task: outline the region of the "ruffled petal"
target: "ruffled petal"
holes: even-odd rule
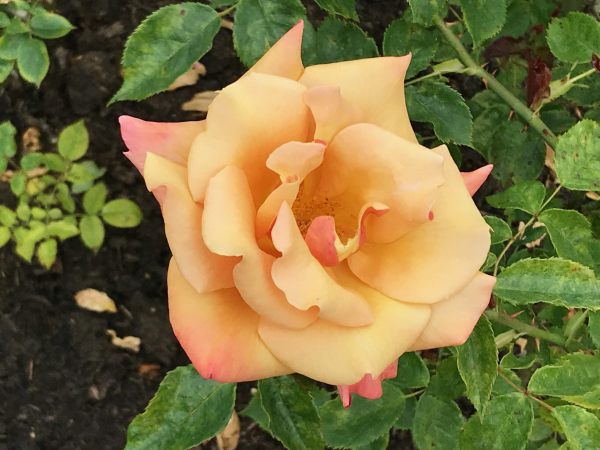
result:
[[[355,394],[368,399],[377,399],[381,397],[383,393],[382,388],[382,381],[386,379],[395,378],[397,374],[398,360],[396,360],[385,369],[380,375],[375,378],[370,374],[366,374],[359,382],[352,385],[337,385],[339,395],[343,405],[346,408],[351,405],[351,395]]]
[[[170,248],[177,263],[181,268],[182,274],[194,288],[200,293],[208,292],[233,286],[233,267],[239,259],[216,255],[207,248],[202,238],[202,206],[193,201],[187,186],[187,173],[184,167],[153,153],[147,153],[144,169],[144,176],[148,189],[153,191],[159,188],[162,193],[162,212],[165,224],[165,232]]]
[[[351,385],[357,383],[367,374],[378,375],[413,344],[429,320],[430,307],[426,305],[410,304],[393,300],[370,288],[354,277],[343,262],[333,270],[339,283],[346,288],[359,292],[369,303],[374,319],[370,325],[359,327],[351,327],[343,326],[321,319],[301,330],[291,330],[261,318],[259,326],[259,334],[267,346],[279,360],[295,371],[319,381],[334,385]],[[306,284],[308,278],[300,278]]]
[[[480,317],[487,307],[489,303],[492,291],[496,281],[495,277],[482,273],[478,273],[465,288],[448,299],[432,306],[432,314],[429,322],[417,341],[413,345],[410,351],[423,350],[441,347],[461,345],[466,341]]]
[[[483,184],[486,180],[490,174],[493,168],[492,163],[487,165],[480,168],[470,172],[461,172],[466,187],[470,195],[473,196]]]
[[[301,328],[316,320],[319,311],[314,308],[308,311],[301,311],[288,303],[283,292],[275,286],[271,277],[272,264],[275,258],[259,249],[256,242],[254,224],[255,210],[250,189],[243,171],[235,166],[227,166],[210,180],[207,190],[202,221],[202,234],[208,248],[219,255],[243,257],[242,261],[236,265],[233,271],[234,283],[244,301],[256,312],[279,324],[293,328]]]
[[[303,72],[304,68],[301,57],[302,37],[303,36],[304,22],[301,20],[278,40],[265,54],[248,72],[253,72],[274,75],[295,80],[299,79]]]
[[[192,143],[197,135],[205,129],[205,121],[200,121],[169,123],[150,122],[124,115],[119,117],[122,138],[129,150],[125,155],[142,174],[147,153],[152,152],[181,165],[186,165]]]
[[[218,95],[210,106],[206,121],[206,131],[198,136],[194,142],[189,157],[189,183],[193,198],[197,201],[203,202],[208,181],[225,166],[235,165],[244,170],[251,186],[255,203],[260,204],[269,192],[279,184],[277,175],[268,169],[265,164],[269,154],[279,146],[290,141],[306,141],[313,126],[311,115],[302,98],[306,88],[298,82],[280,77],[256,73],[250,73],[226,88]]]
[[[404,79],[410,60],[410,54],[402,57],[385,57],[373,58],[318,65],[307,67],[299,81],[309,88],[325,85],[338,86],[341,90],[341,95],[351,104],[356,106],[364,115],[364,121],[381,127],[413,143],[418,143],[410,123],[405,104],[404,87]]]
[[[311,254],[299,230],[290,207],[287,203],[283,203],[281,207],[271,234],[274,246],[283,254],[273,263],[272,272],[272,277],[277,287],[284,292],[289,303],[301,310],[306,310],[314,306],[318,306],[320,310],[319,316],[323,319],[347,326],[362,326],[370,324],[373,318],[369,305],[361,295],[354,291],[342,287],[319,263]]]
[[[477,209],[466,188],[461,175],[445,145],[432,150],[444,158],[445,183],[439,190],[439,196],[432,210],[434,219],[423,224],[391,244],[377,244],[365,243],[360,250],[348,259],[351,270],[365,283],[393,298],[412,302],[435,303],[449,298],[468,284],[485,260],[490,246],[490,235],[488,226]]]
[[[172,326],[175,334],[194,366],[203,378],[216,380],[222,382],[234,382],[249,381],[286,374],[292,371],[276,359],[263,343],[257,332],[259,316],[246,305],[235,289],[224,289],[210,293],[200,294],[188,283],[175,262],[171,260],[168,275],[169,312]]]

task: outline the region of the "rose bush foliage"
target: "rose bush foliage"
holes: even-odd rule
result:
[[[429,150],[418,143],[406,112],[403,81],[411,56],[374,58],[304,67],[301,60],[302,21],[281,38],[242,78],[222,90],[211,105],[205,121],[177,123],[155,123],[124,116],[120,120],[128,158],[135,164],[161,205],[168,242],[173,254],[168,273],[170,319],[176,336],[202,377],[227,382],[254,380],[296,372],[338,387],[344,404],[349,405],[352,392],[371,399],[381,396],[381,380],[396,376],[397,359],[405,352],[464,343],[489,301],[495,278],[480,272],[490,246],[489,228],[470,197],[491,172],[491,165],[461,175],[445,145]]]

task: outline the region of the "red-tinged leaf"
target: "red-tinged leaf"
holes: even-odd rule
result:
[[[552,77],[548,67],[539,57],[533,60],[530,60],[528,66],[527,89],[527,99],[530,106],[534,109],[539,105],[542,100],[550,95],[549,85]]]
[[[597,54],[593,54],[592,57],[592,65],[596,70],[596,71],[600,72],[600,56]]]
[[[527,42],[522,38],[517,38],[506,36],[496,40],[489,45],[484,52],[484,56],[486,60],[499,57],[507,57],[514,54],[519,54],[525,57],[529,50]]]

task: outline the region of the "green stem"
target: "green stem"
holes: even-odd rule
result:
[[[220,17],[223,17],[229,14],[235,10],[237,8],[238,4],[237,3],[233,5],[218,13],[219,18]]]
[[[508,326],[517,331],[525,333],[530,336],[545,340],[547,341],[563,347],[566,345],[566,340],[560,335],[547,331],[541,329],[523,322],[507,314],[491,310],[485,311],[485,314],[488,319],[500,324]]]
[[[497,370],[499,376],[508,384],[516,390],[540,404],[544,408],[551,412],[553,409],[553,407],[547,403],[531,394],[525,389],[521,387],[516,384],[505,375],[499,366]]]
[[[568,333],[565,345],[568,346],[573,342],[577,335],[579,331],[585,322],[588,316],[588,310],[586,310],[576,318],[575,317],[575,322],[571,328],[569,333]]]
[[[434,22],[444,37],[453,48],[464,65],[470,69],[472,74],[481,78],[487,83],[488,88],[492,89],[502,99],[524,120],[535,130],[539,133],[546,142],[553,148],[556,146],[557,138],[545,123],[488,72],[478,65],[463,45],[458,38],[440,18],[436,18]]]

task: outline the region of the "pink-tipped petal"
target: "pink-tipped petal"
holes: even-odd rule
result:
[[[492,163],[487,165],[480,168],[470,172],[461,172],[465,185],[470,195],[473,196],[483,184],[486,180],[490,174],[493,168]]]
[[[129,151],[124,154],[142,174],[147,153],[152,152],[181,165],[186,165],[188,156],[192,143],[197,135],[205,129],[205,121],[182,122],[172,123],[151,122],[124,115],[119,117],[122,138]]]
[[[398,360],[396,360],[391,364],[377,377],[373,378],[371,374],[366,374],[359,382],[352,385],[338,385],[337,388],[344,408],[350,407],[352,399],[351,395],[356,394],[362,397],[373,400],[381,397],[383,392],[381,382],[386,379],[395,378],[397,374]]]
[[[303,19],[301,20],[280,38],[248,72],[252,72],[268,74],[298,80],[302,75],[304,68],[301,57],[302,40],[304,25]]]

